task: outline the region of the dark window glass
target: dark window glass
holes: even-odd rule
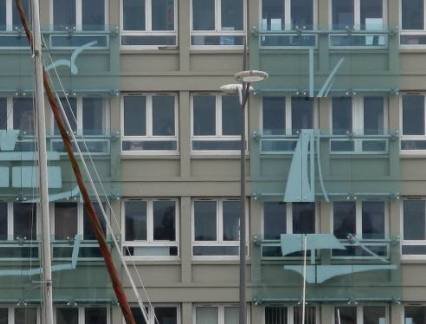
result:
[[[215,96],[193,96],[193,135],[216,135],[216,116],[215,112],[216,100]]]
[[[222,135],[241,135],[241,112],[240,107],[239,100],[237,96],[222,96]]]
[[[141,309],[138,307],[132,307],[131,310],[135,320],[137,324],[146,324],[146,322],[142,313]]]
[[[403,203],[403,216],[404,240],[425,240],[426,236],[425,229],[426,231],[425,214],[425,201],[421,200],[405,200]]]
[[[7,128],[7,99],[5,98],[0,98],[0,129],[2,130],[6,130]]]
[[[14,1],[12,3],[12,13],[13,25],[13,29],[22,28],[23,28],[22,25],[17,8]],[[30,24],[31,22],[31,17],[32,17],[30,4],[30,0],[22,0],[22,2],[26,15],[26,17],[28,17]],[[5,2],[5,0],[2,0],[2,2]]]
[[[91,226],[90,221],[85,208],[84,207],[83,218],[83,239],[86,240],[95,240],[96,238]],[[101,224],[102,229],[105,235],[106,231],[106,226],[104,217],[102,214],[100,207],[98,203],[93,202],[93,204],[95,211],[97,217]]]
[[[306,29],[313,29],[313,0],[298,0],[296,1],[291,1],[291,12],[292,26],[294,30],[294,27]]]
[[[152,2],[152,30],[157,31],[157,30],[166,31],[174,30],[174,0],[156,0]]]
[[[348,27],[353,29],[354,23],[354,5],[353,0],[332,0],[332,17],[333,29],[344,29]]]
[[[311,233],[315,233],[315,203],[292,203],[293,225],[293,233],[298,234]]]
[[[82,16],[83,30],[103,30],[105,27],[105,5],[104,0],[82,0]]]
[[[172,96],[153,96],[152,100],[153,102],[152,112],[153,126],[153,136],[171,136],[175,135],[175,119],[174,110],[175,98]]]
[[[77,120],[76,122],[77,114],[77,102],[76,98],[72,98],[68,97],[70,98],[60,98],[63,107],[68,120],[72,130],[75,132],[77,131]],[[54,132],[55,134],[59,134],[59,130],[58,129],[55,120],[54,125]]]
[[[221,14],[222,30],[243,30],[243,0],[221,0]]]
[[[96,324],[107,324],[107,309],[98,307],[96,308],[86,308],[85,311],[85,323]]]
[[[292,98],[292,129],[293,135],[303,129],[313,129],[313,98]]]
[[[336,237],[342,239],[346,239],[349,233],[355,235],[356,231],[356,211],[355,202],[335,202],[333,206],[333,225],[334,233]]]
[[[83,133],[86,135],[99,135],[104,133],[104,124],[103,126],[104,118],[103,99],[99,98],[83,98],[83,118],[82,122],[83,126]]]
[[[406,306],[405,309],[405,319],[404,323],[407,324],[421,324],[425,323],[426,319],[426,307],[424,306]]]
[[[123,0],[123,30],[145,30],[145,0]],[[70,0],[65,0],[68,1]]]
[[[34,134],[34,117],[33,98],[13,98],[13,128],[18,129],[28,134]]]
[[[175,201],[153,201],[153,210],[154,232],[154,240],[162,240],[175,241],[176,239],[175,219],[176,205]]]
[[[332,120],[333,134],[339,135],[345,134],[348,132],[352,132],[352,98],[340,97],[338,98],[332,98]]]
[[[240,208],[240,201],[223,201],[223,241],[235,241],[239,240],[239,230]]]
[[[340,307],[336,307],[335,310],[335,324],[357,324],[357,311],[356,307],[347,306],[344,306]]]
[[[402,97],[403,103],[403,135],[424,135],[425,133],[424,100],[424,96],[416,95],[407,95]]]
[[[177,308],[175,307],[155,307],[154,309],[155,315],[158,320],[158,324],[177,324]]]
[[[77,233],[77,229],[78,211],[76,203],[64,203],[55,203],[55,239],[62,240],[73,239]]]
[[[76,308],[70,308],[66,307],[68,308],[57,308],[56,311],[56,323],[59,324],[78,324],[78,309]]]
[[[305,321],[306,322],[302,323],[302,307],[298,306],[294,306],[294,324],[315,324],[317,323],[316,318],[316,308],[311,306],[312,307],[309,306],[305,307]]]
[[[0,30],[6,30],[6,1],[2,0],[4,1],[0,1]]]
[[[376,135],[383,134],[384,126],[384,97],[364,97],[364,134],[371,135]]]
[[[53,5],[53,21],[55,30],[62,30],[66,28],[66,27],[70,28],[75,27],[76,21],[76,0],[54,0]]]
[[[13,203],[14,228],[14,238],[19,239],[36,240],[36,205],[31,203]]]
[[[376,201],[366,201],[362,203],[362,234],[364,239],[384,239],[385,235],[385,203]]]
[[[287,309],[286,307],[274,306],[265,306],[265,324],[287,324]]]
[[[195,238],[196,241],[217,241],[217,226],[216,217],[217,205],[216,201],[194,201],[194,216]]]
[[[366,30],[379,30],[384,28],[383,13],[383,0],[360,0],[360,7],[361,29]]]
[[[37,309],[35,308],[18,308],[16,309],[15,310],[15,320],[14,324],[37,324]]]
[[[8,318],[8,309],[6,308],[0,308],[0,324],[7,324],[9,323]],[[62,323],[57,323],[60,324]]]
[[[284,30],[284,0],[262,0],[262,29],[270,31],[275,31]]]
[[[215,0],[192,0],[193,12],[193,30],[215,30]]]
[[[402,0],[402,11],[401,15],[402,19],[402,29],[415,30],[417,29],[420,30],[424,29],[424,0]]]
[[[279,202],[264,202],[264,238],[266,240],[276,240],[280,239],[280,235],[287,233],[286,224],[286,204]]]
[[[363,309],[363,320],[364,318],[363,324],[377,324],[386,323],[386,308],[383,306],[364,306]]]
[[[0,240],[7,240],[8,238],[7,232],[8,224],[8,210],[7,203],[5,202],[0,202]]]
[[[124,98],[124,136],[146,136],[146,96],[128,96]]]
[[[263,97],[263,134],[268,135],[285,135],[285,97]]]
[[[144,201],[125,201],[125,241],[143,240],[147,240],[147,203]]]

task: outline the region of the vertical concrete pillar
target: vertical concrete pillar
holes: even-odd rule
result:
[[[196,324],[194,323],[193,322],[193,315],[192,317],[193,312],[192,307],[192,303],[184,302],[186,303],[182,303],[181,318],[181,323],[190,324]]]
[[[190,32],[191,28],[190,23],[191,19],[190,14],[191,11],[190,6],[190,1],[178,1],[178,30],[179,64],[179,71],[190,71],[190,43],[191,45],[190,36]]]
[[[192,280],[192,268],[191,237],[191,197],[181,197],[180,220],[180,245],[181,267],[181,279],[182,283],[189,284]]]
[[[191,151],[190,135],[191,135],[190,99],[190,95],[188,91],[181,91],[179,97],[179,132],[180,154],[180,177],[185,178],[190,177],[191,173],[191,161],[190,157]]]

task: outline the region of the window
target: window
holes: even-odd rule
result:
[[[221,151],[238,153],[241,147],[241,111],[238,96],[196,94],[192,96],[192,151],[199,153],[208,153],[213,151],[216,154]]]
[[[122,0],[122,28],[121,45],[137,45],[150,47],[167,46],[176,46],[177,42],[176,19],[177,19],[176,10],[176,0]]]
[[[193,256],[197,257],[202,256],[221,256],[222,259],[225,256],[235,257],[239,255],[239,230],[240,204],[240,200],[220,199],[195,199],[193,203]]]
[[[302,306],[285,306],[275,305],[273,306],[265,306],[264,311],[264,324],[302,324]],[[319,319],[318,310],[315,306],[305,306],[305,324],[315,324],[319,323]]]
[[[404,307],[404,324],[422,324],[426,323],[426,306],[420,305],[410,305]]]
[[[158,305],[154,304],[152,308],[153,308],[153,312],[151,308],[147,308],[148,317],[149,321],[146,323],[139,307],[131,307],[132,312],[134,315],[136,323],[147,324],[180,324],[180,316],[179,307],[174,305]]]
[[[146,95],[131,95],[123,97],[123,126],[122,151],[128,153],[132,152],[136,153],[177,154],[177,96],[170,94],[148,94]]]
[[[21,130],[24,134],[33,135],[34,133],[34,125],[35,121],[34,116],[33,98],[13,98],[13,108],[12,112],[13,116],[12,119],[13,123],[11,128]]]
[[[17,30],[22,28],[22,26],[17,8],[14,0],[2,0],[0,6],[0,30],[7,31]],[[26,12],[28,18],[31,18],[30,9],[30,0],[23,0],[22,3]]]
[[[39,323],[38,318],[39,317],[37,308],[33,307],[28,307],[24,308],[15,308],[14,311],[14,315],[15,319],[14,324],[37,324]]]
[[[422,95],[411,95],[407,94],[402,96],[402,122],[401,129],[402,127],[401,150],[417,152],[426,149],[425,107],[425,97]]]
[[[10,203],[2,202],[0,205],[0,222],[1,226],[0,233],[0,240],[37,240],[37,208],[35,204],[31,203]]]
[[[161,199],[139,200],[134,199],[124,201],[125,236],[125,241],[123,245],[125,254],[137,257],[148,257],[152,256],[159,257],[174,257],[178,256],[178,241],[177,222],[178,216],[177,201],[173,199]]]
[[[314,0],[262,0],[262,19],[261,26],[263,31],[279,31],[286,30],[305,29],[312,30],[314,26]]]
[[[426,208],[425,206],[426,200],[420,199],[404,199],[402,205],[402,235],[403,239],[402,246],[402,255],[412,255],[413,257],[426,254]]]
[[[381,152],[387,152],[387,140],[383,136],[387,127],[387,109],[384,97],[332,97],[332,114],[331,119],[333,139],[330,144],[332,152],[362,152],[366,153]],[[363,135],[369,135],[366,137],[351,138],[350,134]]]
[[[360,323],[367,324],[384,324],[388,323],[388,311],[386,306],[382,306],[378,305],[379,306],[335,306],[335,324],[356,324]]]
[[[206,304],[204,305],[196,305],[194,314],[195,318],[194,324],[238,324],[239,318],[239,305],[222,305]]]
[[[400,44],[404,46],[422,46],[426,45],[426,36],[425,9],[424,0],[401,0],[401,23]]]
[[[192,22],[191,43],[193,47],[216,46],[234,47],[243,45],[245,34],[244,35],[245,23],[245,0],[192,0]]]
[[[56,316],[56,324],[110,324],[109,313],[109,308],[100,306],[91,306],[81,307],[59,306],[55,308]]]
[[[80,31],[83,30],[104,30],[107,23],[107,5],[104,0],[52,0],[52,13],[54,30],[76,30]]]

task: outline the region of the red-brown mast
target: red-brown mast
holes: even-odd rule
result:
[[[133,314],[130,307],[117,271],[114,265],[111,253],[106,242],[105,235],[92,203],[87,189],[85,185],[81,171],[77,161],[74,155],[72,142],[70,137],[67,132],[59,107],[56,96],[52,90],[46,70],[43,67],[43,82],[47,97],[66,150],[69,159],[79,188],[83,198],[85,208],[93,231],[97,240],[112,283],[113,288],[118,301],[127,324],[136,324]],[[21,0],[15,0],[21,21],[31,48],[33,45],[33,37],[29,25]]]

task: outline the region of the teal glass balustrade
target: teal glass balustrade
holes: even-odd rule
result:
[[[85,94],[106,96],[117,95],[119,87],[119,37],[118,28],[114,26],[107,26],[102,30],[91,30],[77,31],[73,29],[63,30],[54,30],[48,27],[42,30],[44,49],[44,63],[46,68],[52,76],[52,82],[55,90],[59,91],[63,89],[71,95]],[[33,62],[25,33],[21,30],[14,31],[0,31],[0,94],[9,95],[18,95],[32,92],[33,87]],[[61,81],[56,78],[57,72]]]
[[[321,199],[326,200],[359,199],[393,199],[399,196],[400,188],[399,145],[399,138],[396,132],[388,131],[378,135],[364,135],[361,131],[339,135],[323,130],[301,130],[300,134],[294,135],[264,135],[258,131],[253,134],[250,151],[251,171],[250,179],[251,187],[251,194],[258,199],[265,200],[291,202],[311,202]]]
[[[401,279],[399,254],[400,248],[399,241],[390,239],[372,240],[362,240],[352,236],[347,239],[339,240],[331,234],[306,234],[306,243],[304,234],[281,234],[281,240],[263,240],[260,236],[254,237],[252,262],[253,292],[253,301],[259,304],[278,303],[299,303],[302,299],[302,291],[304,276],[304,264],[303,259],[306,244],[307,255],[306,264],[306,300],[311,303],[322,302],[340,303],[375,302],[399,302],[401,295]]]
[[[284,94],[301,95],[313,97],[324,97],[329,95],[378,94],[384,94],[397,93],[399,88],[399,46],[397,33],[391,30],[310,30],[266,31],[253,29],[251,34],[250,55],[250,68],[268,72],[269,78],[263,82],[253,85],[257,94]]]

